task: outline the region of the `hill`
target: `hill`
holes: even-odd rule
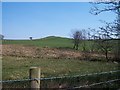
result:
[[[3,40],[2,44],[17,44],[21,45],[19,44],[23,45],[27,45],[32,46],[30,45],[34,46],[47,47],[72,47],[72,39],[60,37],[52,36],[48,36],[50,37],[46,37],[41,39],[27,40]]]
[[[49,36],[44,38],[39,39],[29,40],[3,40],[2,44],[4,45],[5,44],[17,44],[22,45],[33,46],[42,47],[57,48],[65,49],[69,49],[73,48],[73,40],[69,38],[59,37],[53,36]],[[86,47],[86,50],[90,50],[91,46],[92,48],[93,41],[89,41],[87,40],[85,41],[86,45],[85,43]],[[84,43],[82,42],[80,42],[79,49],[82,50],[84,45]]]

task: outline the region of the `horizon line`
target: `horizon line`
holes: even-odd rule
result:
[[[46,37],[42,37],[36,38],[32,37],[32,40],[40,39],[50,37],[54,37],[67,38],[71,38],[71,37],[59,36],[44,36]],[[27,38],[5,38],[2,40],[30,40],[29,37]]]

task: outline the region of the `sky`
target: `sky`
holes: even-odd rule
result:
[[[37,39],[49,36],[53,36],[68,37],[68,38],[70,37],[73,30],[78,29],[82,29],[93,28],[97,29],[98,27],[104,25],[98,20],[104,20],[110,22],[114,20],[116,16],[115,15],[114,13],[110,12],[102,13],[98,15],[93,15],[89,13],[89,12],[92,7],[92,6],[90,3],[86,2],[2,2],[2,33],[5,37],[7,39],[29,39],[29,37],[33,37],[33,39]]]
[[[92,1],[96,1],[94,0],[0,0],[3,2],[87,2],[90,1],[88,2]],[[105,0],[107,1],[109,0]]]
[[[2,3],[0,1],[0,35],[2,32]]]

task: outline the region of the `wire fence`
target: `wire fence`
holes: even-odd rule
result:
[[[75,88],[79,88],[90,87],[103,84],[108,84],[109,83],[110,84],[111,83],[120,81],[120,79],[113,79],[115,80],[103,81],[105,82],[94,83],[89,85],[85,85],[77,87],[73,87]]]
[[[0,81],[0,83],[4,84],[3,85],[3,88],[30,88],[30,82],[36,80],[40,80],[41,82],[40,87],[43,88],[68,88],[72,89],[79,88],[84,88],[97,87],[101,87],[99,88],[103,87],[116,88],[120,88],[120,70],[116,70],[116,71],[103,72],[99,73],[93,73],[82,75],[68,76],[58,77],[42,78],[27,79],[19,80],[12,80]]]

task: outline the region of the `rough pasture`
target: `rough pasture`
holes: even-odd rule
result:
[[[14,45],[16,44],[12,45],[8,44],[10,45],[5,44],[7,45],[2,45],[2,55],[5,56],[12,56],[21,57],[25,57],[40,58],[52,58],[57,59],[61,58],[68,59],[83,59],[84,57],[83,58],[83,53],[79,51],[72,50],[68,49],[70,50],[56,48],[43,47],[45,48],[32,46],[20,45]],[[91,56],[95,58],[96,58],[100,56],[99,54],[94,54],[96,53],[92,54],[88,53],[87,52],[87,56],[89,54],[89,56]],[[101,56],[104,57],[104,55]]]

